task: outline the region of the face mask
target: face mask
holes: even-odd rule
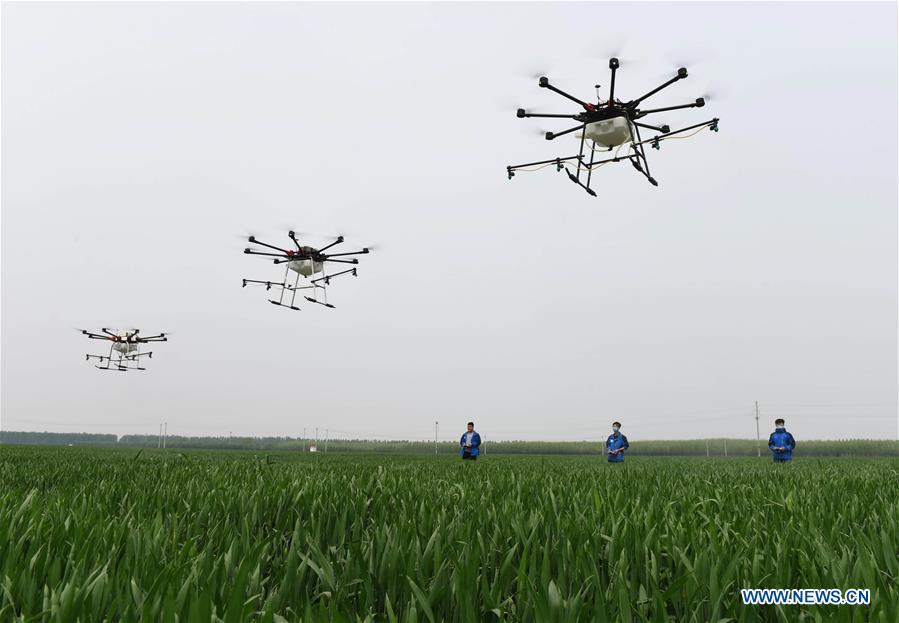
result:
[[[613,430],[614,432],[618,432],[619,431],[619,427],[615,426],[613,426]]]

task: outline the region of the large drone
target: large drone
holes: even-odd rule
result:
[[[247,237],[250,243],[276,251],[278,253],[264,252],[249,248],[244,249],[245,254],[274,257],[273,264],[286,264],[285,273],[281,281],[268,281],[248,279],[242,279],[242,287],[252,284],[265,285],[267,291],[274,287],[280,288],[279,300],[269,299],[270,303],[295,310],[300,310],[295,304],[297,290],[311,290],[310,296],[304,294],[305,300],[331,308],[335,307],[327,301],[327,287],[333,278],[343,275],[351,274],[357,277],[357,268],[352,268],[328,274],[326,270],[326,264],[331,263],[356,265],[360,260],[348,256],[370,253],[367,247],[359,251],[339,253],[324,253],[327,250],[345,241],[341,235],[333,242],[318,249],[300,244],[294,231],[289,231],[288,235],[296,249],[286,249],[259,241],[253,236]],[[290,270],[297,274],[293,284],[289,284]],[[308,280],[301,287],[298,283],[301,275]],[[290,296],[290,303],[284,301],[288,292]],[[320,273],[321,277],[313,277]]]
[[[577,155],[556,158],[507,167],[507,173],[510,180],[518,170],[534,170],[555,164],[557,171],[566,170],[569,178],[592,196],[597,196],[590,186],[594,170],[611,162],[628,161],[656,187],[658,182],[651,176],[645,150],[646,143],[658,150],[661,142],[674,138],[687,138],[707,127],[713,131],[718,132],[718,118],[673,131],[666,125],[657,126],[636,121],[649,115],[686,108],[702,107],[706,104],[704,98],[698,98],[692,103],[645,110],[638,108],[643,101],[674,83],[687,77],[687,68],[679,68],[674,77],[639,98],[625,102],[615,98],[615,76],[620,63],[616,57],[609,60],[611,75],[609,98],[604,103],[597,95],[597,104],[592,104],[581,100],[553,86],[546,77],[539,77],[539,86],[550,90],[580,105],[584,111],[576,114],[548,114],[532,113],[522,109],[517,110],[517,118],[555,118],[576,120],[578,125],[559,132],[546,132],[544,137],[548,140],[579,131],[580,149]],[[651,138],[641,139],[640,128],[660,133]],[[610,152],[617,147],[613,157],[597,159],[597,152]],[[620,154],[621,149],[628,145],[627,152]],[[570,168],[576,164],[576,169],[573,173]],[[693,129],[693,134],[682,136]]]
[[[168,339],[165,333],[151,336],[139,336],[139,329],[131,329],[113,332],[106,328],[101,328],[101,334],[94,333],[87,330],[80,330],[82,334],[87,335],[89,339],[105,340],[111,342],[108,355],[86,355],[86,359],[99,359],[100,365],[95,365],[97,369],[122,371],[137,370],[146,370],[141,365],[141,357],[152,358],[152,351],[141,352],[141,345],[156,342],[164,342]],[[105,360],[107,365],[102,365]]]

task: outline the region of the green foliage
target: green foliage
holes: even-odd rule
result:
[[[2,447],[0,457],[0,621],[85,622],[116,621],[543,621],[899,621],[899,460],[802,460],[785,466],[752,459],[731,460],[631,458],[623,465],[609,465],[597,457],[486,457],[475,464],[448,457],[228,453],[106,449]],[[758,607],[739,604],[740,587],[870,588],[873,604],[862,607],[822,606]]]
[[[7,444],[36,445],[109,445],[116,444],[117,440],[116,435],[108,434],[73,433],[34,432],[8,431],[0,431],[0,443]]]
[[[727,456],[757,456],[759,444],[755,440],[743,439],[642,440],[630,438],[631,446],[628,456],[707,456],[724,456],[726,445]],[[285,437],[194,437],[168,436],[166,443],[167,448],[270,451],[302,451],[312,442],[308,439]],[[154,448],[159,444],[159,437],[148,435],[125,435],[116,442],[115,435],[92,435],[76,433],[27,433],[4,431],[0,433],[0,443],[43,445],[101,445]],[[796,456],[806,457],[819,456],[899,456],[899,441],[862,439],[829,441],[807,440],[800,438]],[[544,442],[540,441],[486,441],[482,449],[493,455],[521,455],[534,454],[557,455],[602,455],[605,438],[591,441]],[[434,441],[414,441],[338,440],[332,439],[326,444],[320,439],[319,450],[338,453],[432,454],[435,450]],[[441,442],[437,448],[440,454],[456,454],[459,450],[458,442]],[[761,441],[761,454],[768,456],[767,437]]]

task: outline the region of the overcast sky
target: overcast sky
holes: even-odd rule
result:
[[[438,419],[441,438],[456,439],[471,418],[487,439],[603,439],[617,418],[630,438],[755,437],[754,400],[760,401],[763,436],[782,415],[797,438],[897,437],[897,7],[896,3],[616,4],[297,4],[33,3],[2,6],[2,427],[13,430],[155,433],[164,420],[171,435],[298,435],[317,426],[334,437],[431,438]],[[708,107],[669,113],[663,120],[676,128],[720,116],[720,131],[666,144],[648,154],[658,189],[625,163],[603,167],[594,179],[599,196],[592,199],[552,168],[506,179],[504,166],[573,153],[574,135],[546,142],[540,132],[569,126],[515,118],[516,107],[574,114],[571,103],[536,86],[540,74],[585,99],[608,91],[608,55],[621,55],[617,96],[634,99],[686,64],[690,77],[652,98],[661,107],[709,95]],[[299,313],[269,305],[264,289],[240,288],[241,278],[277,279],[281,272],[267,261],[242,255],[242,234],[287,244],[290,228],[319,235],[344,233],[348,246],[378,245],[359,265],[359,278],[334,281],[328,295],[336,310],[305,304]],[[83,357],[103,349],[72,329],[104,326],[173,332],[170,342],[156,346],[147,371],[123,374],[99,371]]]

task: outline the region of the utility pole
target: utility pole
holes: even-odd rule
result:
[[[435,455],[439,454],[438,453],[438,421],[435,421]]]
[[[318,447],[318,427],[316,427],[315,430],[315,442],[314,447],[316,448],[316,452],[318,450],[317,445]]]
[[[164,425],[163,444],[163,449],[167,448],[166,447],[167,435],[167,422],[165,422]]]
[[[727,457],[727,442],[725,438],[724,441],[724,456]]]
[[[157,449],[160,449],[162,445],[162,431],[163,427],[162,423],[160,423],[159,428],[158,441],[157,445]]]
[[[325,447],[324,451],[327,452],[328,446],[328,442],[329,438],[328,429],[326,429],[325,446]]]
[[[760,439],[759,416],[759,404],[757,400],[755,402],[755,416],[757,428],[757,453],[759,458],[761,457],[760,444]]]
[[[305,452],[307,451],[306,434],[306,430],[307,430],[304,426],[303,433],[303,451]]]
[[[707,457],[711,456],[710,455],[709,448],[709,444],[707,439],[706,441],[706,445]]]

